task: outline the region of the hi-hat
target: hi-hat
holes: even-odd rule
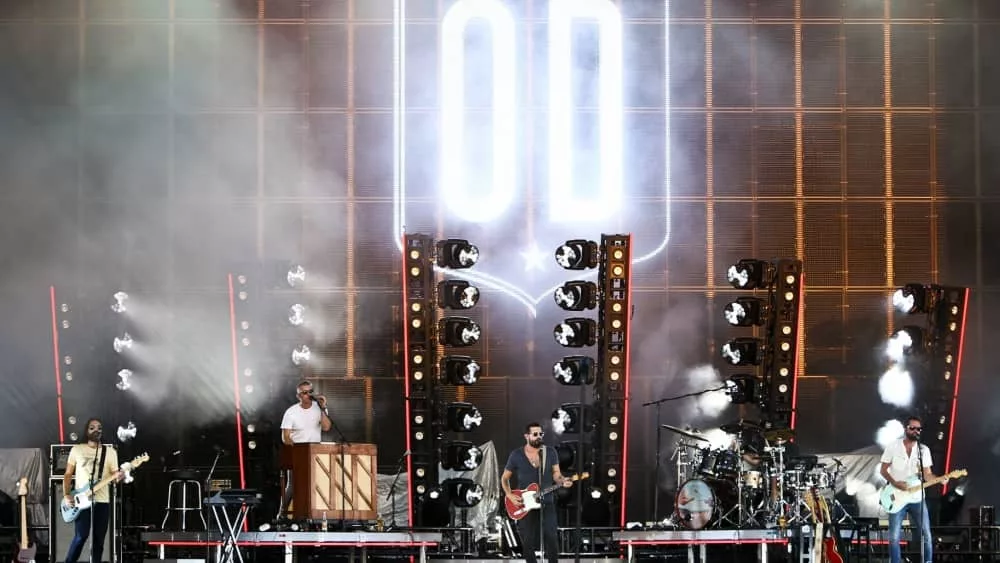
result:
[[[777,440],[787,441],[791,439],[796,435],[793,429],[772,429],[764,432],[765,439],[769,441],[779,441]]]
[[[710,442],[710,440],[702,435],[697,433],[679,428],[666,424],[661,424],[662,428],[669,430],[691,439],[698,440],[706,442]]]
[[[746,430],[755,431],[760,431],[760,425],[752,421],[742,419],[737,422],[725,424],[720,427],[721,430],[729,434],[739,434]]]

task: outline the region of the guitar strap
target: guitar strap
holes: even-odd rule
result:
[[[105,463],[106,446],[102,445],[100,448],[100,454],[95,453],[94,460],[94,465],[91,472],[91,480],[90,485],[92,489],[95,485],[97,481],[99,481],[102,476]]]

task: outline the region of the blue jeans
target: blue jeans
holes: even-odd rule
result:
[[[75,534],[68,551],[65,563],[77,563],[81,555],[84,546],[90,534],[91,528],[91,520],[92,514],[94,519],[94,537],[92,543],[93,556],[90,561],[94,563],[99,563],[102,559],[105,538],[106,538],[110,515],[110,504],[105,502],[95,502],[90,509],[82,511],[75,522]]]
[[[904,516],[909,513],[914,542],[917,538],[914,524],[919,520],[922,532],[922,537],[924,549],[924,562],[929,563],[933,561],[932,548],[933,543],[930,528],[928,511],[925,502],[915,502],[907,505],[897,513],[889,514],[889,551],[891,563],[901,563],[901,554],[900,541]]]

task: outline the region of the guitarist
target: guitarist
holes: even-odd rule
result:
[[[571,488],[573,481],[562,476],[559,467],[558,454],[554,448],[543,445],[544,433],[540,424],[534,421],[526,426],[524,435],[525,445],[515,449],[510,453],[501,478],[501,484],[507,498],[518,507],[523,504],[520,497],[512,492],[510,481],[512,476],[516,477],[517,487],[523,489],[536,482],[540,489],[556,484]],[[558,542],[556,509],[550,494],[541,499],[542,509],[529,511],[517,524],[522,546],[522,552],[526,563],[537,563],[535,552],[539,549],[540,531],[544,544],[544,555],[549,563],[556,563],[558,559]]]
[[[903,438],[888,444],[881,457],[881,475],[891,486],[904,490],[909,487],[908,481],[919,477],[922,473],[925,480],[931,480],[937,477],[931,472],[932,462],[930,451],[927,446],[920,443],[922,428],[922,422],[919,417],[911,416],[905,420],[905,433]],[[911,503],[898,512],[889,514],[889,550],[891,563],[901,563],[901,550],[900,545],[902,524],[905,514],[909,514],[911,523],[920,522],[925,562],[929,563],[933,561],[932,546],[932,539],[926,502]]]
[[[107,475],[115,474],[119,480],[124,476],[119,467],[117,451],[113,448],[103,446],[100,442],[103,430],[102,422],[97,417],[87,420],[85,442],[73,446],[69,454],[63,482],[64,497],[71,506],[74,501],[71,492],[74,487],[74,478],[76,488],[92,485]],[[88,510],[83,511],[75,521],[75,535],[70,544],[65,563],[77,563],[83,548],[91,532],[91,518],[93,518],[92,562],[100,562],[103,554],[103,549],[110,518],[110,498],[108,488],[103,488],[96,493],[92,507]]]

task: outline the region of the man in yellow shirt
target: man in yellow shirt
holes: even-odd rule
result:
[[[64,495],[68,503],[73,504],[72,490],[95,484],[105,477],[114,474],[120,479],[121,475],[116,449],[101,445],[103,426],[99,419],[91,418],[86,423],[86,442],[74,445],[70,452],[63,482]],[[70,544],[65,563],[77,563],[91,530],[91,518],[93,518],[92,562],[100,562],[103,554],[104,542],[109,523],[110,513],[110,492],[106,486],[95,494],[91,508],[83,511],[75,521],[75,535]]]

